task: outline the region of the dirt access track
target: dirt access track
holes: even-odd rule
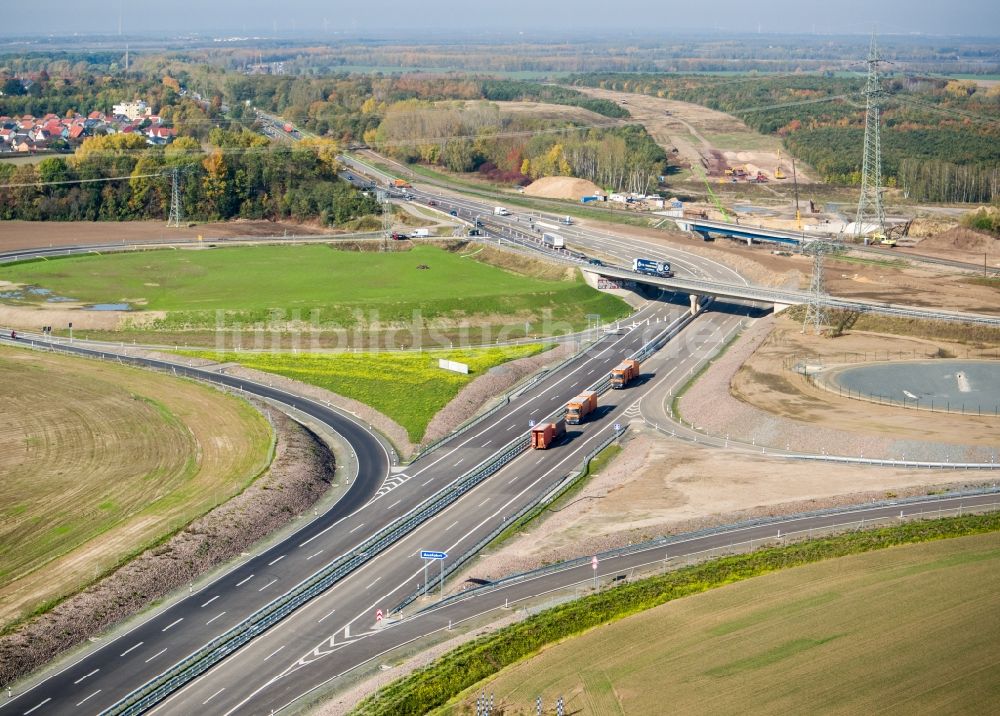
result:
[[[779,159],[780,141],[775,137],[763,135],[751,129],[736,117],[695,104],[637,94],[582,87],[573,87],[579,91],[593,97],[609,100],[626,106],[635,121],[641,123],[653,138],[676,162],[693,167],[701,167],[711,179],[723,178],[726,167],[744,167],[754,177],[759,170],[776,184],[791,183],[791,160],[784,151]],[[812,183],[812,170],[798,159],[795,166],[799,183]],[[787,176],[786,180],[775,180],[774,172],[779,165]],[[692,178],[696,180],[701,176],[695,172]]]

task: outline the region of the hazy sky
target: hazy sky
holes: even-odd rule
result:
[[[655,31],[719,29],[728,32],[769,32],[868,33],[876,23],[880,34],[924,33],[1000,36],[1000,2],[996,0],[952,0],[946,3],[923,0],[830,0],[824,3],[807,0],[714,0],[707,2],[678,2],[670,0],[634,0],[618,3],[594,0],[356,0],[194,0],[81,2],[77,0],[48,0],[44,3],[18,2],[6,3],[0,17],[0,34],[117,33],[120,9],[125,33],[178,32],[215,32],[267,34],[336,31],[372,36],[406,29],[457,32],[468,29],[514,30],[532,34],[555,29],[564,37],[576,30],[632,31],[643,34]]]

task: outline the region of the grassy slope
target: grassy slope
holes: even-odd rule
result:
[[[467,689],[477,689],[502,669],[532,656],[549,645],[675,600],[785,569],[917,543],[936,542],[945,539],[1000,532],[1000,512],[979,515],[915,521],[892,526],[761,549],[749,554],[715,559],[609,589],[552,608],[460,646],[429,665],[389,685],[357,705],[352,714],[401,716],[427,713]],[[908,604],[909,592],[904,588],[899,596],[901,604]],[[906,615],[890,613],[885,619],[902,619]],[[952,577],[947,571],[940,576],[947,582]],[[926,571],[925,566],[913,566],[916,572]],[[1000,551],[995,536],[993,552]],[[794,651],[801,645],[783,646]],[[991,594],[996,591],[995,580],[991,586]],[[732,712],[742,712],[740,703]],[[924,628],[929,625],[925,622],[915,625]],[[995,669],[995,656],[989,667]]]
[[[407,430],[412,441],[419,442],[431,418],[453,398],[466,384],[492,367],[507,361],[536,354],[547,348],[540,343],[513,347],[420,352],[341,353],[333,354],[248,353],[182,352],[187,355],[221,361],[235,361],[250,368],[271,372],[324,388],[367,404],[395,420]],[[468,376],[438,368],[439,357],[468,364],[470,369]]]
[[[512,713],[528,713],[536,695],[543,694],[548,703],[563,694],[570,712],[580,709],[589,714],[656,713],[660,704],[669,703],[675,713],[793,713],[797,712],[984,713],[1000,700],[1000,662],[996,648],[1000,635],[1000,619],[994,618],[1000,586],[1000,534],[993,533],[857,555],[781,572],[666,604],[545,650],[538,656],[510,667],[484,686]],[[442,708],[441,713],[466,713],[467,707]]]
[[[239,491],[268,464],[270,429],[262,416],[245,403],[187,381],[101,363],[14,349],[0,349],[0,476],[0,625],[35,608],[38,604],[78,589],[141,545],[151,543]]]
[[[339,251],[320,244],[295,247],[262,246],[193,251],[163,251],[79,257],[0,268],[0,278],[18,283],[36,284],[86,303],[132,302],[137,308],[171,312],[161,327],[168,328],[183,325],[214,327],[217,309],[234,312],[229,319],[244,322],[268,320],[272,309],[282,310],[286,319],[296,310],[305,322],[318,310],[318,320],[347,328],[357,325],[357,311],[368,322],[408,322],[417,308],[425,319],[503,316],[515,321],[550,308],[554,320],[566,320],[577,326],[585,325],[585,313],[621,316],[628,310],[621,301],[588,288],[581,279],[556,281],[525,277],[430,246],[418,246],[407,252],[376,253]]]

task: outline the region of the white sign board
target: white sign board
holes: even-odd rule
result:
[[[459,373],[466,374],[470,372],[467,364],[447,360],[443,359],[439,359],[439,368]]]

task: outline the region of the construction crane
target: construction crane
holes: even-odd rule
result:
[[[698,170],[700,173],[709,195],[721,214],[724,222],[730,222],[731,220],[721,203],[713,191],[708,180],[707,176],[699,167]],[[692,163],[692,169],[695,167]]]
[[[777,165],[774,174],[775,179],[784,179],[787,177],[782,170],[780,165],[781,159],[781,150],[779,149],[777,153]]]

